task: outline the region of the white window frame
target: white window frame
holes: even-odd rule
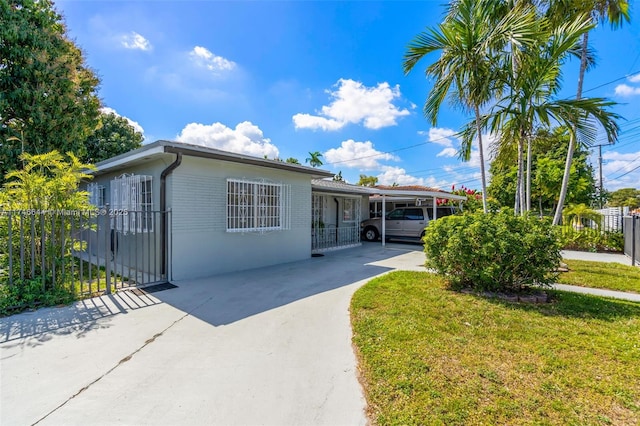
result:
[[[343,223],[352,223],[359,222],[360,212],[360,200],[355,198],[345,198],[343,201],[343,215],[342,219]]]
[[[105,203],[105,199],[106,191],[105,186],[94,183],[89,183],[87,186],[87,191],[89,194],[89,200],[90,204],[96,207],[104,207]]]
[[[112,180],[110,184],[111,190],[111,204],[110,209],[114,214],[112,220],[112,228],[125,234],[148,233],[154,231],[153,193],[153,177],[145,175],[123,174]]]
[[[280,231],[290,229],[290,215],[291,209],[290,186],[282,183],[269,182],[265,180],[255,180],[227,178],[227,202],[226,231],[243,233],[254,232],[262,233],[270,231]]]

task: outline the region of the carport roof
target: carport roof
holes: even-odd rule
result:
[[[312,179],[312,189],[319,191],[324,190],[334,192],[348,194],[368,194],[372,199],[381,198],[382,196],[403,197],[426,198],[436,197],[438,198],[464,201],[466,197],[453,194],[442,190],[421,186],[382,186],[370,187],[354,185],[338,181],[318,179]]]

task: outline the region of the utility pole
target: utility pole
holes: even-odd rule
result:
[[[602,160],[602,145],[598,145],[599,157],[598,156],[599,166],[599,198],[600,204],[599,206],[601,210],[603,207],[603,167]]]

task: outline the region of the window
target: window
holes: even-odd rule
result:
[[[422,209],[420,208],[409,208],[405,209],[405,219],[408,220],[424,220],[424,214]]]
[[[89,194],[89,201],[93,206],[98,207],[103,207],[105,204],[105,187],[96,183],[91,183],[87,185],[87,191]]]
[[[290,229],[290,186],[278,183],[271,183],[263,181],[253,181],[238,179],[227,179],[227,232],[260,232]]]
[[[396,209],[387,214],[387,219],[392,220],[403,220],[404,218],[404,210],[402,209]]]
[[[343,222],[354,222],[359,221],[359,200],[355,199],[344,199],[343,206]]]
[[[111,181],[111,204],[110,209],[114,211],[114,216],[112,222],[112,226],[117,230],[124,233],[138,233],[153,232],[153,213],[152,176],[124,174]]]

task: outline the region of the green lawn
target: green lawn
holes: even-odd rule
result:
[[[563,292],[553,292],[554,303],[538,305],[513,303],[450,291],[436,275],[422,272],[394,272],[371,281],[356,292],[351,305],[354,338],[371,419],[374,424],[440,424],[444,425],[503,424],[580,425],[639,425],[640,419],[640,304]]]
[[[570,260],[564,260],[569,267],[570,271],[560,274],[557,282],[561,283],[587,287],[599,288],[630,292],[640,293],[640,268],[616,263],[609,263],[588,261]]]

